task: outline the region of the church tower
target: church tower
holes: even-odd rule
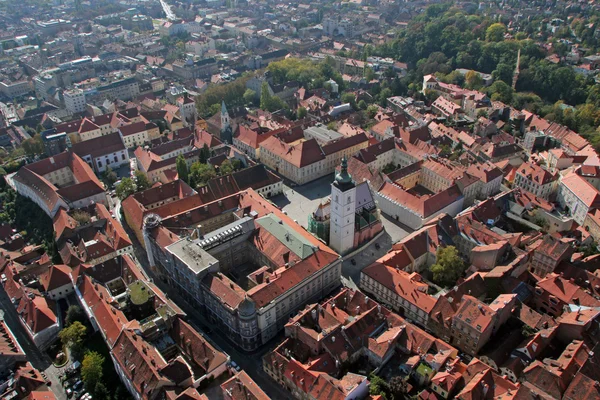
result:
[[[347,159],[344,157],[341,164],[341,171],[335,177],[333,184],[332,182],[330,217],[330,246],[337,252],[342,255],[353,249],[354,245],[356,201],[356,185],[347,169]]]
[[[220,138],[224,143],[231,144],[232,142],[232,131],[230,117],[225,104],[223,100],[221,110],[221,121]]]

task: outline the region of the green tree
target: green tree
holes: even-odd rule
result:
[[[249,105],[253,105],[255,103],[256,97],[256,93],[255,91],[251,89],[247,89],[243,94],[244,102]]]
[[[355,110],[357,106],[356,103],[356,96],[355,94],[351,92],[347,92],[347,93],[342,94],[341,98],[341,102],[345,104],[346,103],[350,103],[351,107],[352,106]]]
[[[392,400],[403,400],[408,398],[408,389],[407,382],[400,376],[395,376],[390,379],[388,386],[389,386],[389,391],[392,396]]]
[[[366,110],[368,117],[372,119],[373,118],[374,118],[377,113],[378,113],[379,109],[377,105],[369,105]]]
[[[508,84],[512,84],[512,80],[514,71],[514,67],[509,65],[505,63],[499,63],[496,68],[492,73],[494,80],[501,80]]]
[[[23,149],[28,156],[33,156],[37,155],[44,154],[44,149],[42,140],[41,135],[37,134],[31,138],[23,141],[21,145]]]
[[[118,177],[116,173],[111,169],[113,168],[108,167],[105,171],[103,175],[103,177],[108,186],[112,186],[118,179]]]
[[[487,28],[486,33],[486,41],[491,42],[499,42],[503,40],[506,29],[505,25],[501,23],[494,23]]]
[[[190,171],[190,178],[193,183],[196,187],[203,186],[212,178],[216,177],[216,173],[214,167],[208,164],[203,164],[199,162],[195,162],[197,163],[192,164]]]
[[[88,351],[85,355],[81,364],[81,373],[82,381],[84,382],[86,389],[93,392],[97,385],[97,384],[101,383],[103,374],[103,364],[105,360],[103,356],[97,352],[93,351]]]
[[[205,143],[202,148],[200,152],[199,159],[200,163],[205,164],[211,156],[210,150],[207,144]]]
[[[487,90],[488,95],[490,95],[491,99],[495,101],[500,101],[506,104],[510,104],[512,99],[513,93],[513,89],[507,84],[503,81],[500,80],[493,83]]]
[[[86,334],[87,329],[80,321],[76,321],[71,324],[60,331],[58,335],[63,345],[73,351],[78,352]]]
[[[238,170],[242,168],[242,163],[239,159],[235,158],[232,158],[234,159],[230,160],[232,165],[234,169],[234,170]]]
[[[381,395],[384,399],[388,399],[387,395],[389,391],[389,387],[387,382],[383,379],[375,374],[371,374],[369,377],[370,384],[369,389],[370,394],[374,396]]]
[[[189,173],[187,163],[183,155],[179,155],[176,160],[176,167],[179,178],[180,179],[187,183],[189,183]]]
[[[268,110],[270,108],[272,101],[272,96],[271,96],[268,83],[265,80],[262,84],[261,89],[260,104],[260,108],[264,110]]]
[[[66,314],[65,321],[65,325],[68,326],[72,324],[77,321],[82,323],[86,320],[85,315],[81,308],[77,305],[71,305],[68,309]]]
[[[123,178],[120,183],[116,187],[116,194],[119,199],[123,200],[133,194],[136,193],[137,189],[136,183],[130,178]]]
[[[134,174],[137,190],[138,191],[143,191],[151,187],[151,183],[147,177],[145,173],[140,170],[136,170]]]
[[[93,393],[93,398],[97,400],[111,400],[110,392],[109,391],[105,384],[101,381],[99,383],[98,381],[92,391]]]
[[[362,110],[366,110],[368,105],[367,104],[364,100],[360,100],[358,103],[358,108]]]
[[[232,164],[229,160],[226,160],[220,165],[219,170],[220,175],[226,175],[232,173],[234,170],[234,168]]]
[[[297,111],[297,117],[298,119],[302,119],[306,117],[307,115],[307,109],[304,107],[299,107]]]
[[[73,219],[78,222],[79,225],[85,225],[89,223],[91,219],[91,215],[87,212],[83,210],[75,210],[72,215]]]
[[[365,78],[367,82],[370,82],[374,80],[376,76],[375,73],[372,68],[368,67],[366,67],[364,73]]]
[[[465,265],[457,250],[454,246],[449,246],[445,247],[439,247],[436,256],[436,263],[430,267],[433,274],[433,282],[442,286],[447,287],[455,285],[457,280],[461,277],[465,270]]]

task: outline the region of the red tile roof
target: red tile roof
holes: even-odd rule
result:
[[[245,371],[242,371],[220,385],[223,392],[223,396],[225,400],[268,400],[270,399],[254,381],[247,375]]]
[[[414,195],[402,189],[398,186],[389,182],[385,182],[383,186],[379,189],[379,193],[404,206],[410,209],[422,218],[427,218],[435,213],[457,201],[463,196],[457,185],[452,185],[447,189],[433,195],[428,195],[420,196]]]
[[[65,265],[51,265],[48,270],[41,278],[41,283],[46,291],[50,291],[62,287],[66,285],[73,285],[70,276],[71,268]]]
[[[28,290],[29,294],[22,297],[17,310],[23,320],[34,334],[36,334],[44,330],[57,323],[57,317],[54,310],[54,302],[47,300],[43,297]]]
[[[525,178],[534,182],[541,185],[545,185],[555,181],[559,178],[557,174],[553,174],[540,166],[536,164],[530,163],[525,163],[518,167],[515,175],[520,175]]]
[[[274,154],[278,157],[299,168],[301,168],[319,161],[325,159],[325,155],[323,151],[316,140],[312,139],[291,145],[279,139],[278,137],[272,136],[261,143],[260,146]]]
[[[435,299],[427,293],[428,285],[422,281],[422,278],[416,273],[410,274],[402,270],[397,269],[395,265],[387,265],[395,263],[393,258],[389,259],[383,258],[363,269],[362,273],[389,289],[393,293],[404,299],[418,308],[428,314],[436,303]]]
[[[561,185],[563,185],[576,195],[584,204],[591,208],[592,207],[596,208],[600,206],[600,194],[596,188],[579,175],[573,172],[572,172],[561,178]]]

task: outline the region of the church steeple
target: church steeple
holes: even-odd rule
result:
[[[225,104],[223,100],[222,102],[221,113],[222,115],[227,114],[228,114],[228,112]]]
[[[232,143],[232,130],[230,117],[225,104],[222,100],[221,113],[221,119],[220,138],[223,142],[228,143]]]
[[[353,181],[352,177],[348,172],[348,166],[346,157],[344,156],[341,162],[341,170],[335,177],[334,184],[338,187],[343,191],[344,191],[355,186],[355,182]]]

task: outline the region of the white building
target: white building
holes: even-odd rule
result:
[[[72,150],[91,166],[97,174],[104,173],[109,166],[113,171],[125,164],[129,164],[129,155],[122,138],[119,133],[113,133],[86,141],[74,144]]]
[[[354,239],[355,217],[356,208],[355,204],[356,200],[356,188],[355,184],[347,170],[347,160],[343,157],[341,172],[335,176],[335,180],[332,184],[331,200],[330,245],[334,250],[340,254],[345,254],[354,247]]]
[[[86,103],[85,94],[83,90],[79,89],[74,89],[63,92],[64,101],[66,109],[72,114],[76,114],[85,112],[86,108]]]

